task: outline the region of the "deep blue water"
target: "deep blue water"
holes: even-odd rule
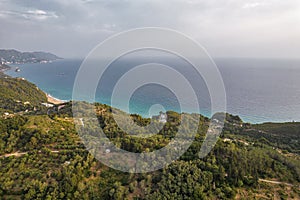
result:
[[[270,121],[276,122],[295,121],[300,121],[300,60],[270,59],[255,59],[219,58],[214,60],[220,70],[225,86],[227,98],[227,112],[238,115],[245,121],[254,123],[258,123]],[[171,66],[183,75],[188,77],[191,82],[199,100],[201,113],[210,116],[210,100],[207,88],[203,80],[185,61],[175,58],[161,58],[146,57],[137,59],[120,59],[113,63],[105,73],[105,76],[100,80],[96,95],[96,101],[103,103],[110,104],[110,98],[116,81],[125,73],[133,67],[137,65],[152,62],[162,63]],[[65,100],[71,100],[72,94],[74,79],[81,64],[82,60],[75,60],[66,59],[44,64],[26,64],[18,65],[22,71],[16,73],[14,68],[6,72],[9,75],[16,77],[23,77],[37,85],[41,89],[55,97]],[[164,106],[166,110],[171,110],[180,111],[178,100],[174,94],[167,88],[154,84],[140,87],[132,96],[130,102],[130,112],[137,113],[147,116],[149,108],[154,104],[160,104]],[[121,98],[118,107],[122,109],[122,100]],[[194,112],[188,109],[184,112]]]

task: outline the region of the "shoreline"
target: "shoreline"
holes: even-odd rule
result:
[[[47,98],[47,100],[48,102],[56,105],[64,103],[68,102],[66,100],[62,100],[52,96],[52,95],[49,94],[44,91],[43,91],[45,94]],[[6,75],[5,72],[12,69],[12,66],[6,65],[0,65],[5,68],[0,69],[0,73],[2,73]]]
[[[240,114],[236,113],[232,114],[234,112],[229,112],[233,115],[237,115],[246,123],[256,124],[273,123],[300,123],[300,119],[294,118],[296,119],[266,119],[260,120],[254,119],[253,120],[251,116],[243,116],[243,118]],[[54,97],[43,90],[47,98],[47,102],[56,105],[62,104],[67,102],[71,100],[62,100],[58,98]],[[4,76],[10,77],[6,72],[14,68],[16,66],[2,65],[0,66],[4,68],[0,68],[0,77],[6,77]],[[201,113],[197,113],[209,118],[211,117],[205,114],[207,113],[205,113],[199,112]],[[102,104],[106,104],[105,103],[98,101],[94,101]],[[144,116],[143,114],[139,114],[144,117],[149,118],[149,116]],[[139,112],[131,112],[131,114],[135,114]],[[125,110],[119,107],[118,109],[123,110]],[[186,112],[189,113],[193,113],[191,112]],[[3,76],[2,74],[3,72]]]
[[[4,73],[9,70],[13,68],[12,67],[8,65],[0,65],[0,67],[4,67],[1,69],[0,68],[0,73]]]
[[[68,102],[66,100],[62,100],[54,97],[47,93],[45,93],[47,97],[47,101],[50,103],[57,105],[60,104]]]

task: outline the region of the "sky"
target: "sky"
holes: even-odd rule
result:
[[[133,28],[152,27],[162,27],[176,30],[194,39],[204,47],[212,57],[261,57],[300,58],[300,0],[295,0],[0,0],[0,49],[16,49],[22,51],[44,51],[51,52],[59,56],[67,58],[85,57],[95,46],[110,36]]]

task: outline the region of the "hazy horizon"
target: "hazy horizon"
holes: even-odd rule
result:
[[[0,2],[1,9],[0,14],[0,24],[2,28],[0,32],[0,49],[15,49],[21,51],[42,51],[54,53],[64,58],[83,58],[98,44],[114,34],[134,28],[149,27],[162,27],[176,30],[185,34],[204,46],[212,57],[238,57],[271,58],[299,58],[300,46],[300,2],[295,0],[279,1],[279,0],[215,1],[192,0],[186,1],[132,1],[104,1],[82,0],[67,1],[49,0],[44,1],[22,0],[5,0]]]

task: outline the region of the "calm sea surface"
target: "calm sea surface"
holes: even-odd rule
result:
[[[300,60],[268,59],[220,59],[214,59],[223,77],[227,98],[227,112],[238,115],[245,121],[254,123],[258,123],[270,121],[276,122],[295,121],[300,121]],[[28,64],[18,65],[22,71],[15,73],[15,67],[5,73],[15,77],[23,77],[34,83],[43,90],[55,97],[65,100],[71,100],[74,80],[77,72],[83,60],[75,60],[66,59],[44,64]],[[149,84],[141,87],[134,93],[130,100],[130,112],[147,116],[149,108],[155,104],[161,104],[167,110],[171,110],[180,111],[179,103],[175,95],[167,88],[154,84]],[[146,63],[153,62],[153,58],[140,58],[138,59],[120,59],[112,63],[99,83],[96,95],[96,101],[103,103],[110,104],[110,100],[113,88],[119,78],[135,66]],[[165,64],[171,66],[187,78],[191,82],[199,100],[201,113],[207,116],[210,116],[210,100],[207,88],[201,76],[198,76],[189,65],[180,59],[166,58],[156,58],[155,62]],[[124,106],[121,98],[118,106],[121,110]],[[194,112],[188,109],[184,112]]]

